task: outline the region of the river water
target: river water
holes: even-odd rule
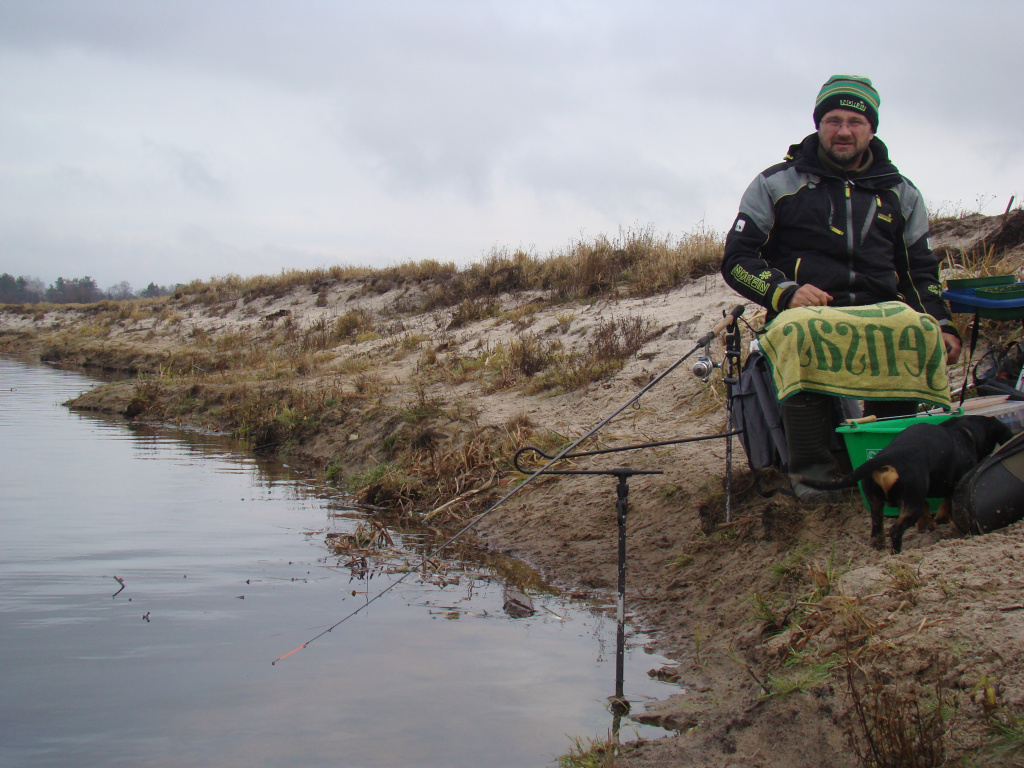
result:
[[[351,619],[274,666],[271,661],[314,637],[391,584],[397,567],[355,568],[325,546],[325,533],[350,533],[357,524],[334,492],[224,437],[141,425],[71,412],[60,404],[97,383],[81,374],[0,360],[0,766],[250,766],[442,766],[452,768],[547,766],[572,746],[571,738],[604,737],[613,723],[605,699],[614,692],[615,620],[557,596],[534,596],[535,615],[514,620],[502,611],[502,584],[479,565],[450,564],[442,585],[409,578]],[[649,679],[647,670],[669,662],[645,651],[641,634],[630,634],[624,689],[635,707],[679,689]],[[659,736],[661,731],[626,724],[622,738]],[[397,549],[423,546],[413,535],[393,532]]]

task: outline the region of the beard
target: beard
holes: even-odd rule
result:
[[[832,162],[841,167],[847,169],[856,168],[861,164],[865,150],[858,150],[855,144],[834,144],[830,147],[825,149],[825,154]]]

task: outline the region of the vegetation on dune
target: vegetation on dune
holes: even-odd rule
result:
[[[623,230],[616,239],[601,235],[589,241],[576,241],[563,250],[543,257],[522,250],[496,249],[482,259],[460,269],[453,263],[428,260],[380,268],[334,266],[305,271],[291,270],[276,276],[237,277],[232,275],[207,281],[195,281],[178,287],[174,297],[196,303],[212,304],[230,299],[248,302],[272,296],[281,296],[300,287],[320,292],[339,282],[355,282],[360,292],[382,294],[395,289],[421,288],[420,294],[398,307],[404,313],[422,312],[466,304],[462,311],[480,317],[491,299],[505,293],[536,291],[547,294],[547,301],[565,301],[612,295],[648,296],[674,288],[690,279],[717,272],[725,239],[721,234],[701,228],[680,238],[656,235],[650,227]],[[467,320],[456,315],[456,322]]]

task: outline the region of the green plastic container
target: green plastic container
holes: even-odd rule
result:
[[[976,289],[975,292],[976,297],[985,299],[1006,300],[1024,298],[1024,283],[1013,283],[1011,284],[985,287]]]
[[[896,435],[909,426],[916,423],[925,423],[938,424],[954,416],[962,415],[962,411],[958,409],[952,412],[914,416],[896,419],[885,419],[872,422],[845,424],[835,430],[843,437],[852,467],[855,469],[889,445]],[[928,498],[930,510],[934,513],[942,503],[943,498]],[[886,506],[883,513],[888,516],[898,516],[899,511],[896,507]],[[861,495],[866,507],[870,508],[866,496],[861,486]]]
[[[1016,277],[1012,274],[1005,275],[997,275],[967,278],[960,278],[948,279],[946,282],[947,289],[951,290],[974,289],[1014,283]]]

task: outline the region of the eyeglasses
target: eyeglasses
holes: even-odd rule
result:
[[[845,120],[837,117],[830,117],[820,121],[830,129],[838,131],[845,126],[852,131],[862,130],[870,127],[870,123],[862,118],[853,118]]]

